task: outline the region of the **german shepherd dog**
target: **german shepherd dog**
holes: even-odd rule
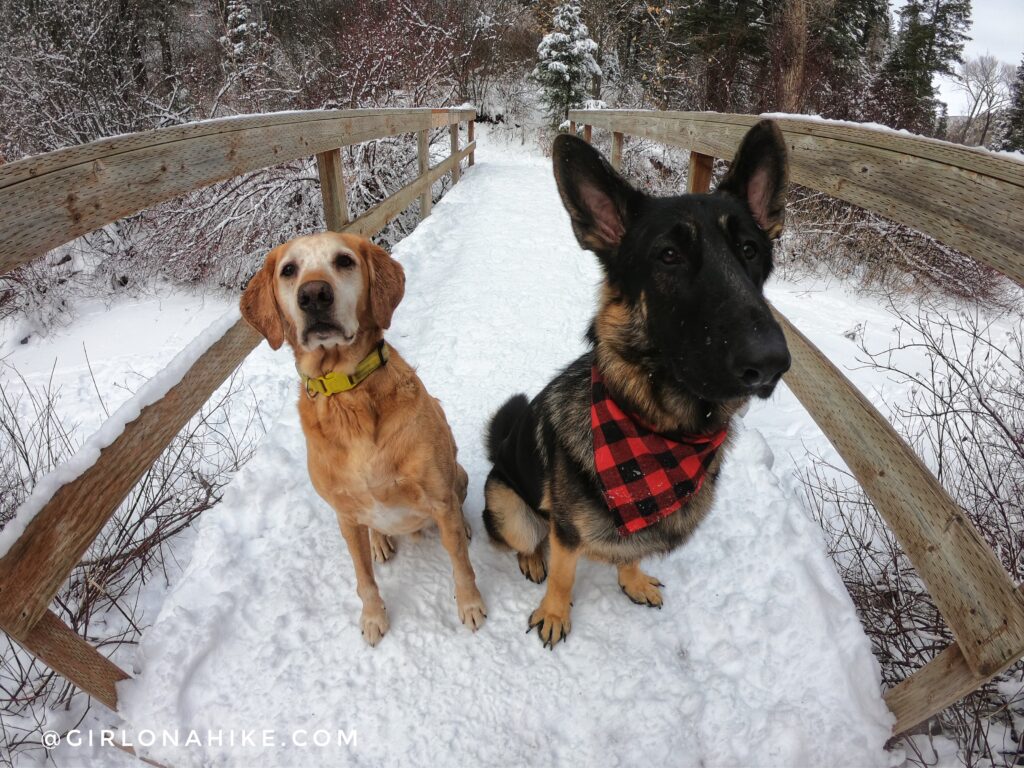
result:
[[[484,521],[492,542],[517,551],[521,573],[536,584],[548,579],[545,596],[528,621],[551,649],[569,634],[571,598],[579,556],[616,564],[621,588],[634,603],[661,608],[661,582],[639,569],[642,557],[672,551],[687,539],[712,506],[717,477],[727,450],[729,421],[754,396],[768,398],[791,361],[785,339],[764,298],[762,288],[773,267],[773,245],[783,228],[787,179],[787,154],[781,131],[767,119],[749,129],[727,174],[713,193],[654,198],[632,188],[593,147],[571,135],[558,135],[553,145],[554,175],[579,244],[597,255],[604,272],[597,313],[587,334],[592,348],[555,377],[531,402],[523,393],[509,399],[492,418],[485,441],[493,467],[486,481]],[[675,510],[634,532],[625,532],[609,505],[604,470],[595,463],[599,429],[591,420],[597,380],[618,409],[659,439],[719,433],[721,440],[706,457],[705,472]]]

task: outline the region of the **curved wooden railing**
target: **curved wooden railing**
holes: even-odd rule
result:
[[[1024,597],[964,513],[890,424],[828,359],[776,309],[794,361],[785,382],[832,443],[899,540],[954,635],[956,642],[884,696],[896,718],[894,733],[901,733],[939,712],[1024,656]],[[915,136],[817,120],[780,117],[778,121],[788,146],[792,181],[850,202],[923,232],[962,251],[1024,286],[1024,164],[985,152]],[[570,130],[581,124],[587,141],[594,127],[612,132],[612,165],[620,165],[624,136],[628,134],[690,149],[689,192],[708,191],[714,158],[731,159],[748,129],[761,118],[734,114],[601,110],[570,111]]]
[[[80,235],[152,205],[229,177],[316,154],[328,228],[371,235],[419,197],[421,217],[430,213],[430,185],[447,172],[457,182],[463,158],[473,165],[473,110],[358,110],[288,113],[217,120],[108,139],[0,166],[0,273],[6,272]],[[780,315],[794,361],[786,382],[826,433],[900,540],[958,641],[886,695],[900,733],[960,698],[1024,655],[1024,598],[959,508],[890,425],[816,347]],[[41,660],[112,709],[116,708],[115,683],[128,675],[92,648],[47,608],[55,594],[121,501],[175,435],[260,339],[241,321],[205,352],[163,399],[147,407],[79,478],[63,486],[36,516],[0,562],[0,627]],[[792,179],[927,233],[1024,284],[1024,164],[940,142],[849,126],[794,119],[779,119],[790,150]],[[573,122],[612,131],[612,163],[619,164],[624,135],[631,134],[691,149],[689,190],[708,190],[714,157],[731,158],[755,117],[704,113],[664,113],[599,110],[570,112]],[[339,146],[405,133],[418,134],[420,176],[356,220],[348,222]],[[428,131],[449,125],[453,153],[437,166],[429,167]],[[469,145],[458,150],[458,125],[467,120]]]
[[[462,159],[474,165],[474,110],[409,109],[292,112],[212,120],[105,139],[0,166],[0,275],[84,234],[158,203],[232,177],[304,157],[316,156],[328,229],[372,236],[419,197],[421,219],[431,212],[431,185],[448,172],[457,183]],[[115,683],[129,676],[74,632],[48,607],[59,589],[118,506],[170,442],[262,338],[240,319],[189,368],[161,400],[147,406],[77,479],[63,485],[36,515],[0,561],[0,627],[42,662],[115,711]],[[340,147],[399,134],[417,134],[419,158],[419,176],[353,222],[348,220]],[[429,131],[448,125],[452,153],[437,166],[429,166]],[[468,145],[459,150],[459,123],[467,122]]]

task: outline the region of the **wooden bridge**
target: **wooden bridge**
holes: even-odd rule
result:
[[[300,112],[215,120],[106,139],[0,166],[0,275],[88,232],[166,200],[236,176],[303,157],[316,156],[328,228],[371,236],[418,199],[421,217],[431,212],[430,186],[447,173],[458,182],[462,162],[474,163],[473,110],[410,109]],[[1024,656],[1024,597],[966,516],[887,421],[827,358],[781,315],[794,363],[784,379],[837,449],[898,538],[953,632],[956,642],[886,695],[899,734],[937,713]],[[172,439],[261,339],[241,320],[203,354],[160,401],[147,406],[87,471],[58,490],[0,561],[0,626],[27,650],[114,711],[117,707],[115,684],[129,675],[100,654],[49,610],[55,595],[115,510]],[[873,211],[935,237],[1024,285],[1024,164],[947,143],[833,123],[780,118],[790,152],[792,181]],[[714,158],[731,158],[755,117],[723,114],[600,110],[569,113],[589,141],[594,129],[612,132],[612,163],[618,167],[626,134],[691,149],[688,191],[707,191]],[[339,148],[403,133],[417,136],[420,176],[375,207],[349,222]],[[451,154],[438,165],[430,166],[429,133],[444,126],[450,130]],[[460,123],[466,123],[467,143],[460,149]]]

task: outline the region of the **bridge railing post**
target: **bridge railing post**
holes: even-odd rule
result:
[[[714,157],[696,152],[690,151],[687,185],[687,191],[692,194],[707,193],[710,189]]]
[[[621,170],[622,160],[622,154],[624,135],[622,132],[613,132],[612,136],[611,157],[611,164],[615,170]]]
[[[430,167],[429,148],[430,138],[429,140],[430,129],[423,129],[417,133],[418,153],[418,170],[420,176],[425,176],[428,172]],[[430,215],[432,207],[432,192],[429,185],[422,194],[420,198],[420,221]]]
[[[450,132],[451,154],[456,155],[459,150],[459,123],[455,122],[449,126]],[[457,161],[453,166],[452,171],[452,182],[454,186],[460,180],[461,172],[460,165]]]
[[[467,143],[472,144],[475,140],[475,120],[469,120],[467,124]],[[475,151],[472,151],[468,156],[468,166],[472,167],[475,163]]]
[[[583,138],[587,143],[591,143],[592,139],[592,126],[586,123],[583,127]]]
[[[341,231],[345,225],[349,222],[347,200],[342,169],[341,148],[329,150],[316,155],[317,168],[321,184],[321,192],[327,229],[331,231]]]

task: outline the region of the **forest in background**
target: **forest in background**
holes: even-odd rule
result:
[[[0,14],[0,159],[10,160],[101,137],[229,114],[298,109],[413,106],[472,103],[485,119],[527,121],[537,100],[538,45],[559,28],[559,5],[551,0],[396,0],[167,0],[2,0]],[[818,114],[828,118],[876,122],[930,136],[1021,150],[1024,70],[987,56],[964,62],[963,44],[970,34],[970,0],[909,0],[894,13],[888,0],[692,0],[688,2],[585,0],[572,5],[591,42],[594,68],[579,78],[577,94],[613,107],[719,111],[744,113],[781,112]],[[969,103],[968,114],[951,121],[933,86],[938,74],[958,77]]]

